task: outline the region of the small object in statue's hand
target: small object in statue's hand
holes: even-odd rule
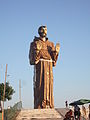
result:
[[[55,49],[58,54],[60,49],[60,44],[58,43],[57,42]]]
[[[42,46],[41,42],[37,42],[37,50],[41,50],[42,48]]]

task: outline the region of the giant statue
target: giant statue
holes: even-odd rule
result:
[[[45,108],[54,108],[54,104],[53,89],[53,66],[57,65],[56,64],[56,63],[58,56],[60,48],[60,44],[58,42],[55,47],[54,44],[54,43],[49,41],[47,37],[46,38],[47,34],[47,27],[45,26],[40,26],[38,30],[39,37],[35,37],[33,41],[32,43],[31,41],[29,55],[30,64],[33,65],[34,65],[34,108],[37,109],[42,108],[40,109]]]

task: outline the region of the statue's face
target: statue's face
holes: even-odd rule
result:
[[[47,33],[47,27],[45,26],[41,26],[40,28],[39,26],[38,32],[41,37],[46,37]]]

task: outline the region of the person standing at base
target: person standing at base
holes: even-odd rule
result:
[[[74,108],[74,118],[77,120],[81,120],[81,114],[80,109],[78,105],[75,105]]]
[[[65,105],[67,109],[68,106],[68,101],[65,101]]]
[[[30,64],[33,65],[34,65],[34,108],[54,108],[54,104],[53,89],[53,69],[52,69],[56,64],[56,63],[58,56],[60,48],[60,46],[58,42],[55,47],[54,44],[54,43],[49,41],[47,37],[46,38],[47,34],[47,27],[45,26],[40,26],[38,30],[39,37],[35,37],[33,41],[30,45],[30,49],[29,54]]]
[[[74,120],[73,113],[73,112],[70,108],[69,110],[65,115],[65,116],[63,120]]]
[[[82,105],[82,113],[84,118],[86,119],[87,118],[86,113],[86,109],[84,105]]]
[[[90,103],[89,106],[89,110],[88,119],[90,120]]]

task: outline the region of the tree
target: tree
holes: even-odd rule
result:
[[[6,86],[5,93],[4,101],[9,100],[13,99],[12,98],[13,93],[15,93],[14,88],[13,90],[12,86],[9,85],[9,82],[6,82]],[[0,108],[1,106],[1,101],[3,101],[4,88],[4,83],[1,83],[0,86]]]

